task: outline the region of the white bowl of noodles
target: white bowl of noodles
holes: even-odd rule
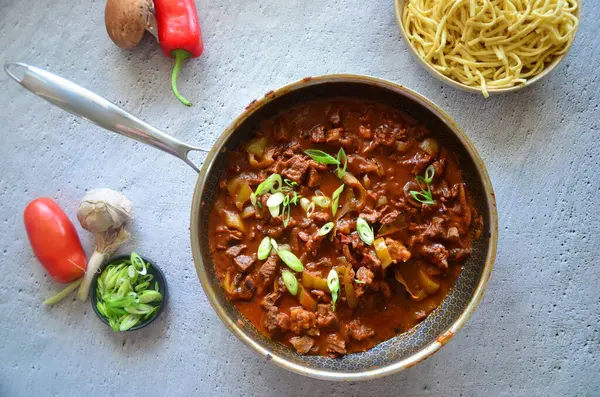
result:
[[[581,0],[395,0],[396,18],[405,42],[418,61],[437,78],[457,88],[482,94],[486,97],[491,94],[511,92],[532,84],[549,74],[564,57],[570,48],[579,26]]]

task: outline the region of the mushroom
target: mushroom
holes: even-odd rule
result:
[[[107,0],[105,11],[105,23],[108,35],[117,46],[123,49],[131,49],[138,45],[146,31],[157,37],[156,19],[153,13],[153,4],[152,0]]]

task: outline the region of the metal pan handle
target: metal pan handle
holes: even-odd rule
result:
[[[188,152],[193,151],[209,152],[208,150],[186,144],[168,135],[130,114],[114,104],[94,93],[70,81],[38,68],[21,63],[7,63],[4,67],[7,74],[25,88],[56,106],[85,119],[103,128],[152,146],[180,158],[199,173],[199,169],[188,157]]]

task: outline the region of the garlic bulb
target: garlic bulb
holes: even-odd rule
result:
[[[92,190],[85,195],[77,211],[77,217],[82,227],[93,234],[96,242],[95,250],[89,260],[86,273],[78,291],[78,298],[82,300],[87,299],[93,277],[103,263],[125,242],[129,239],[129,233],[125,227],[132,219],[132,202],[120,193],[110,189],[103,188]]]

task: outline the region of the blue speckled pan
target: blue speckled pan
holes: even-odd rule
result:
[[[417,364],[437,351],[462,327],[474,310],[482,296],[493,267],[497,243],[497,217],[494,193],[484,165],[469,139],[447,114],[425,98],[399,85],[370,77],[350,75],[329,75],[305,79],[268,93],[260,100],[252,102],[242,114],[225,130],[208,155],[197,183],[192,206],[191,227],[191,243],[198,276],[213,307],[228,328],[243,342],[269,361],[294,372],[316,378],[332,380],[364,380],[382,377]],[[473,245],[473,251],[454,287],[438,308],[425,320],[412,330],[388,340],[365,352],[349,354],[337,359],[315,356],[301,356],[291,349],[264,336],[228,302],[214,271],[208,243],[208,216],[226,158],[223,150],[235,147],[250,136],[258,122],[300,102],[339,96],[375,100],[404,110],[435,131],[447,147],[451,147],[459,156],[461,168],[473,199],[484,219],[484,235]]]
[[[200,173],[194,195],[191,214],[191,246],[198,276],[211,305],[228,328],[243,342],[267,360],[291,371],[316,378],[332,380],[363,380],[381,377],[415,365],[440,349],[465,323],[474,310],[482,296],[493,266],[497,244],[497,215],[494,193],[484,165],[469,139],[447,114],[425,98],[399,85],[372,77],[349,75],[335,75],[307,78],[266,94],[262,99],[252,102],[246,109],[222,134],[208,154],[201,171],[186,157],[191,150],[207,151],[175,139],[138,119],[105,99],[69,81],[45,71],[25,64],[5,64],[5,71],[24,87],[55,105],[107,129],[162,150],[181,159]],[[208,215],[224,166],[226,149],[235,147],[250,136],[258,122],[271,117],[286,108],[306,101],[336,97],[351,97],[377,101],[407,112],[426,125],[450,148],[458,154],[461,168],[470,193],[484,219],[484,232],[482,237],[474,243],[473,251],[454,287],[439,307],[425,320],[412,330],[388,340],[365,352],[346,355],[338,359],[315,356],[302,356],[285,346],[267,339],[244,318],[226,298],[214,271],[208,243]]]

